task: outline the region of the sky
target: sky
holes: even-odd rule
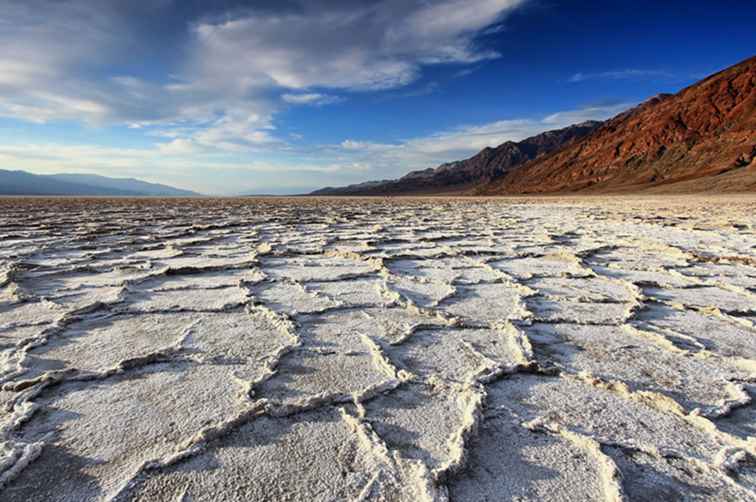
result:
[[[672,92],[756,54],[756,1],[539,0],[215,0],[0,0],[0,169],[19,169],[41,174],[71,172],[138,178],[217,195],[303,193],[320,187],[391,178],[473,155],[480,149],[590,119],[604,120],[660,92]]]

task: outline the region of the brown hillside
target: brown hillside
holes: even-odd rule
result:
[[[376,181],[336,188],[328,187],[314,192],[310,195],[396,195],[421,194],[463,193],[496,179],[517,166],[570,144],[584,137],[597,128],[602,123],[594,121],[587,121],[563,129],[548,131],[518,142],[508,141],[494,148],[488,147],[468,159],[444,164],[434,168],[411,172],[399,179]]]
[[[584,138],[554,152],[531,161],[476,189],[476,193],[495,194],[569,192],[678,191],[756,191],[756,56],[710,77],[676,94],[658,96],[608,121]]]

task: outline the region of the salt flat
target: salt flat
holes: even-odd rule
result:
[[[157,501],[514,500],[755,500],[756,483],[756,249],[756,197],[725,198],[375,199],[193,199],[189,200],[3,199],[0,203],[0,499],[11,501],[153,500]]]

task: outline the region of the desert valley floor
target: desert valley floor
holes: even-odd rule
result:
[[[756,335],[756,197],[723,198],[401,199],[240,199],[146,200],[2,199],[0,215],[0,497],[3,501],[250,501],[435,500],[480,501],[754,500],[756,487]]]

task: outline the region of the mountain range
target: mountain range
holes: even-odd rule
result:
[[[368,182],[339,188],[329,187],[315,191],[311,195],[421,195],[444,194],[491,195],[547,193],[720,192],[756,191],[756,56],[713,75],[673,95],[659,95],[605,122],[587,122],[540,134],[519,142],[506,142],[494,148],[487,148],[465,160],[443,164],[435,168],[412,172],[399,179]]]
[[[756,191],[756,55],[736,65],[710,76],[675,94],[660,94],[604,122],[590,121],[547,132],[516,142],[508,141],[496,147],[488,147],[468,159],[443,164],[437,167],[412,172],[398,179],[373,181],[342,187],[328,187],[315,191],[310,195],[497,195],[571,193],[652,193],[741,192]],[[0,170],[0,195],[137,196],[198,196],[195,192],[129,178],[115,178],[83,174],[38,175],[22,171]]]
[[[197,196],[197,193],[160,184],[150,183],[131,178],[113,178],[96,175],[82,174],[64,174],[40,175],[18,170],[0,170],[0,195],[100,196]]]

